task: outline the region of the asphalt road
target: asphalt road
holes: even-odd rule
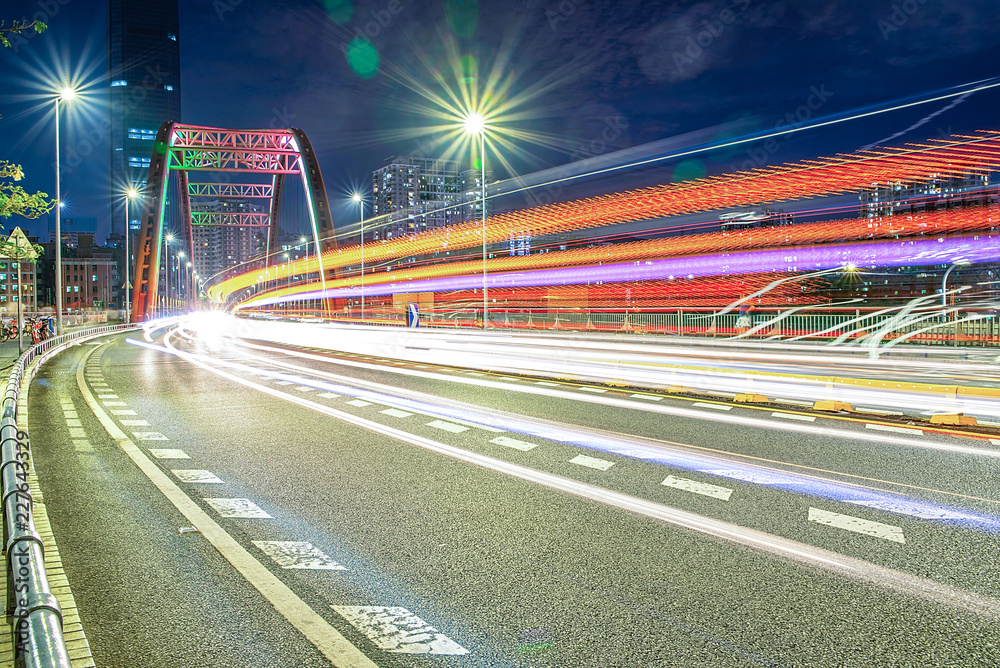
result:
[[[29,394],[29,425],[39,478],[63,561],[98,666],[330,666],[319,645],[339,633],[377,666],[993,666],[1000,662],[1000,496],[996,487],[1000,449],[992,442],[867,420],[818,417],[794,406],[744,407],[666,395],[319,353],[305,359],[278,351],[159,338],[146,348],[138,334],[72,348],[43,366]]]

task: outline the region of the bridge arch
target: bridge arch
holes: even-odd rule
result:
[[[303,131],[295,128],[275,130],[239,130],[188,125],[170,121],[161,125],[156,137],[149,168],[139,233],[135,249],[136,261],[132,286],[132,322],[140,322],[152,318],[157,292],[165,223],[165,209],[171,172],[178,173],[183,227],[181,237],[185,252],[193,258],[193,225],[267,227],[266,263],[276,263],[278,226],[285,177],[299,175],[304,187],[321,280],[326,284],[321,252],[336,247],[333,222],[323,177],[311,143]],[[245,198],[267,201],[266,212],[197,214],[197,222],[192,218],[191,201],[192,197]],[[188,178],[191,172],[215,172],[271,175],[271,183],[248,183],[244,184],[193,182]],[[188,284],[187,295],[193,294]]]

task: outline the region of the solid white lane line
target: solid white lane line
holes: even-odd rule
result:
[[[661,485],[718,499],[728,501],[733,490],[731,489],[702,482],[670,475],[661,484]]]
[[[864,428],[872,430],[888,432],[912,435],[922,435],[925,433],[922,430],[913,428],[906,428],[886,425],[866,423]]]
[[[537,447],[537,444],[522,441],[504,436],[500,436],[491,440],[490,442],[496,444],[512,448],[523,451],[529,451]]]
[[[716,404],[700,402],[695,402],[690,405],[693,407],[714,409],[712,410],[728,411],[732,409],[732,406],[720,404]]]
[[[84,383],[82,372],[77,377],[79,390],[106,430],[133,461],[186,518],[265,598],[337,668],[379,668],[369,659],[324,619],[313,610],[224,530],[221,526],[187,495],[119,429],[111,417],[101,409]]]
[[[140,440],[164,441],[169,440],[166,436],[158,432],[132,432],[134,436]]]
[[[428,426],[453,433],[461,433],[470,429],[464,426],[438,420],[435,420],[425,424]]]
[[[813,416],[789,413],[773,412],[770,415],[777,418],[795,420],[807,422],[814,422],[816,418]]]
[[[608,470],[615,463],[610,461],[591,457],[584,455],[579,455],[568,461],[569,463],[604,471]]]
[[[211,472],[206,470],[184,469],[171,469],[171,471],[181,482],[190,483],[222,484],[224,482]]]
[[[180,449],[160,448],[151,448],[149,451],[152,456],[158,459],[190,459],[190,456]]]
[[[642,399],[652,401],[661,401],[662,397],[650,395],[642,394],[633,394],[628,396],[632,398]]]
[[[467,650],[428,624],[405,608],[399,607],[367,606],[330,606],[339,614],[367,637],[380,649],[389,653],[447,655],[467,655]]]
[[[869,520],[810,507],[808,514],[809,521],[858,533],[902,544],[906,543],[902,528]]]
[[[404,418],[412,416],[414,414],[393,408],[382,410],[380,413],[399,418]]]
[[[248,499],[242,498],[206,498],[204,499],[221,517],[228,518],[271,519],[271,516]]]
[[[253,540],[252,543],[270,557],[283,569],[330,570],[347,570],[346,567],[331,558],[308,542],[288,541],[263,541]]]

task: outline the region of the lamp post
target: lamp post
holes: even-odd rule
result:
[[[463,121],[464,130],[467,134],[474,135],[478,134],[480,138],[481,178],[481,223],[482,245],[483,283],[483,327],[485,331],[489,328],[487,273],[486,262],[487,258],[486,235],[486,181],[485,158],[485,136],[486,126],[484,117],[480,113],[474,112],[468,114]]]
[[[183,271],[183,261],[185,257],[184,251],[179,251],[175,256],[177,266],[176,278],[176,289],[178,293],[178,302],[180,302],[183,283],[185,277]]]
[[[125,281],[123,285],[125,292],[125,316],[126,322],[131,322],[131,304],[130,300],[132,287],[130,282],[133,265],[131,260],[129,239],[130,235],[130,201],[140,195],[135,188],[130,188],[126,194],[125,246]]]
[[[364,318],[364,201],[360,193],[354,193],[351,198],[359,204],[360,212],[360,229],[361,241],[360,245],[361,255],[361,279],[360,288],[361,292],[360,307],[360,317],[363,324]]]
[[[966,266],[970,264],[969,260],[961,259],[957,259],[946,271],[942,280],[942,306],[947,308],[946,289],[946,282],[951,271],[960,266]]]
[[[56,302],[56,334],[61,335],[63,328],[62,307],[63,303],[62,286],[61,219],[61,208],[60,157],[59,122],[59,104],[60,100],[70,101],[76,98],[76,93],[74,89],[65,86],[55,99],[55,192],[56,206],[55,229],[55,280]]]

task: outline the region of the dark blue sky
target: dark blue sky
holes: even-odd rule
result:
[[[418,83],[440,92],[434,73],[453,86],[453,62],[466,55],[478,62],[479,79],[465,67],[467,82],[483,84],[495,65],[514,82],[503,98],[531,95],[509,126],[521,132],[505,155],[512,169],[522,174],[727,123],[729,130],[706,133],[718,137],[770,128],[790,115],[814,119],[1000,75],[1000,28],[995,0],[801,1],[728,0],[664,3],[643,1],[575,0],[528,1],[390,0],[180,0],[183,122],[235,128],[303,127],[317,150],[335,211],[353,221],[353,209],[339,203],[389,156],[417,151],[427,142],[412,131],[431,123],[430,104],[413,89]],[[64,157],[76,150],[83,162],[62,172],[68,216],[97,216],[100,233],[106,231],[108,202],[106,124],[106,8],[100,0],[7,0],[0,11],[7,22],[58,8],[47,20],[50,29],[13,49],[0,49],[0,158],[24,164],[26,189],[54,191],[52,109],[39,95],[47,78],[60,71],[83,72],[92,89],[87,104],[66,112],[62,125]],[[760,143],[693,157],[536,194],[543,201],[848,151],[903,133],[892,144],[981,129],[1000,129],[997,113],[1000,92],[994,88],[955,102],[955,98],[781,138],[767,149]],[[352,69],[345,52],[349,40],[365,31],[378,57],[378,70]],[[497,203],[500,209],[526,205],[522,194]],[[40,224],[9,218],[4,227],[22,225],[39,234]],[[512,175],[489,162],[499,179]],[[657,152],[637,149],[638,157]]]

